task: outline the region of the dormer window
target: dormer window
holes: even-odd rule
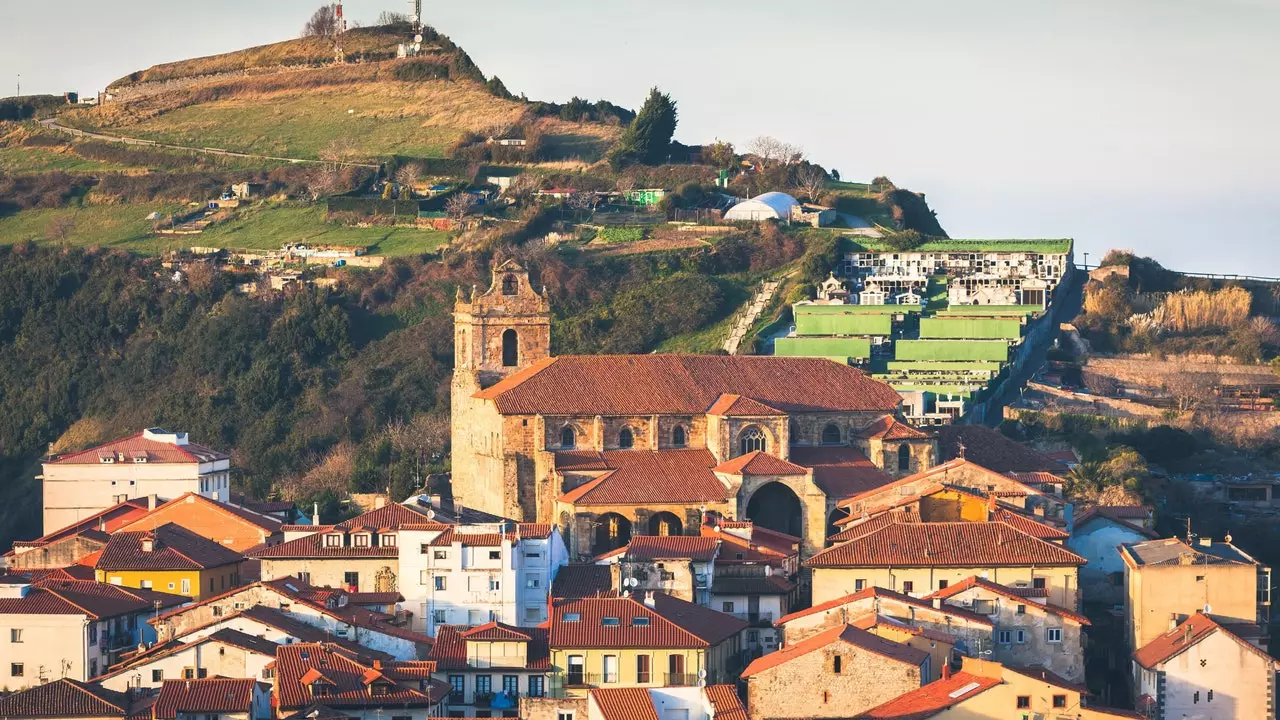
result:
[[[328,683],[318,680],[311,684],[311,690],[313,697],[326,697],[331,695],[331,687]]]
[[[132,458],[132,461],[135,463],[140,464],[148,462],[148,456],[144,453],[135,454]]]
[[[385,696],[389,694],[389,688],[387,684],[383,683],[375,683],[370,686],[370,692],[372,696]]]
[[[103,454],[99,456],[101,463],[106,464],[114,464],[116,460],[115,454]]]
[[[368,533],[360,533],[352,535],[352,545],[355,547],[369,547],[371,544],[371,535]]]
[[[396,535],[392,533],[385,533],[380,536],[379,542],[381,546],[388,547],[396,547]]]
[[[343,546],[343,536],[339,533],[334,533],[332,534],[328,534],[324,536],[324,546],[328,548],[339,548]]]

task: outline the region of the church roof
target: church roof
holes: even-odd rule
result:
[[[704,414],[725,394],[737,394],[782,412],[814,412],[895,411],[902,400],[895,390],[854,368],[822,358],[759,356],[678,355],[634,355],[564,356],[542,360],[476,394],[477,398],[494,401],[500,413],[512,415],[527,414],[557,415]]]
[[[706,449],[658,450],[621,450],[598,453],[599,459],[608,469],[605,473],[567,492],[559,498],[561,502],[577,505],[631,505],[679,503],[724,502],[729,492],[712,471],[716,464],[715,457]],[[574,461],[581,461],[581,451],[574,451]],[[557,468],[563,468],[557,460]]]

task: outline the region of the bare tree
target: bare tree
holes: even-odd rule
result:
[[[55,218],[47,226],[46,233],[49,239],[55,242],[61,242],[67,239],[75,226],[74,218],[64,215]]]
[[[804,155],[802,146],[784,142],[770,136],[758,136],[747,143],[747,150],[761,159],[762,163],[765,167],[771,165],[787,165],[800,162]]]
[[[423,175],[423,168],[421,164],[417,163],[407,163],[396,170],[394,177],[396,183],[403,187],[412,187]]]
[[[807,165],[798,170],[795,174],[794,183],[797,189],[801,191],[807,197],[810,202],[818,202],[825,187],[827,175],[821,168],[815,165]]]
[[[512,178],[508,186],[503,193],[515,201],[521,203],[526,202],[539,188],[539,182],[534,176],[523,173]]]
[[[803,161],[804,157],[804,152],[803,147],[797,144],[787,143],[782,143],[781,147],[782,163],[785,165],[797,164]]]
[[[411,21],[408,14],[393,11],[383,10],[379,15],[374,25],[381,26],[407,24]]]
[[[343,186],[343,172],[341,166],[331,163],[324,163],[313,168],[308,175],[306,186],[313,202],[321,198],[339,193]]]
[[[302,32],[303,37],[331,37],[335,34],[338,24],[337,16],[334,5],[329,4],[319,7],[304,25]]]
[[[355,152],[355,145],[353,140],[349,137],[344,135],[334,139],[319,153],[319,157],[324,160],[336,162],[340,162],[348,160]]]
[[[636,184],[635,178],[629,175],[620,175],[614,184],[617,190],[622,196],[625,201],[629,200],[631,192],[635,190]]]
[[[447,200],[445,204],[445,209],[447,214],[459,221],[473,210],[477,202],[475,196],[467,192],[458,192]]]
[[[1212,406],[1215,399],[1214,393],[1218,383],[1214,373],[1202,372],[1181,371],[1165,376],[1163,383],[1164,390],[1176,401],[1178,410],[1182,412],[1191,411]]]
[[[587,213],[588,220],[594,212],[596,199],[595,194],[590,192],[578,191],[569,195],[565,202],[566,206],[573,211],[576,219],[582,211]]]

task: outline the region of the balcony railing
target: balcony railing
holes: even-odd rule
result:
[[[651,685],[671,687],[680,687],[697,686],[701,680],[696,673],[650,673],[646,676],[635,674],[625,675],[621,673],[570,673],[556,673],[548,678],[547,697],[564,697],[567,690],[584,690],[604,686],[623,684]]]
[[[694,686],[698,685],[700,679],[698,675],[685,673],[679,674],[666,673],[662,675],[663,682],[664,686],[672,687],[677,686]]]

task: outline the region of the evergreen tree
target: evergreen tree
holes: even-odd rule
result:
[[[643,105],[611,156],[611,161],[616,167],[636,162],[652,165],[662,164],[668,156],[677,121],[676,103],[666,94],[654,87]]]

